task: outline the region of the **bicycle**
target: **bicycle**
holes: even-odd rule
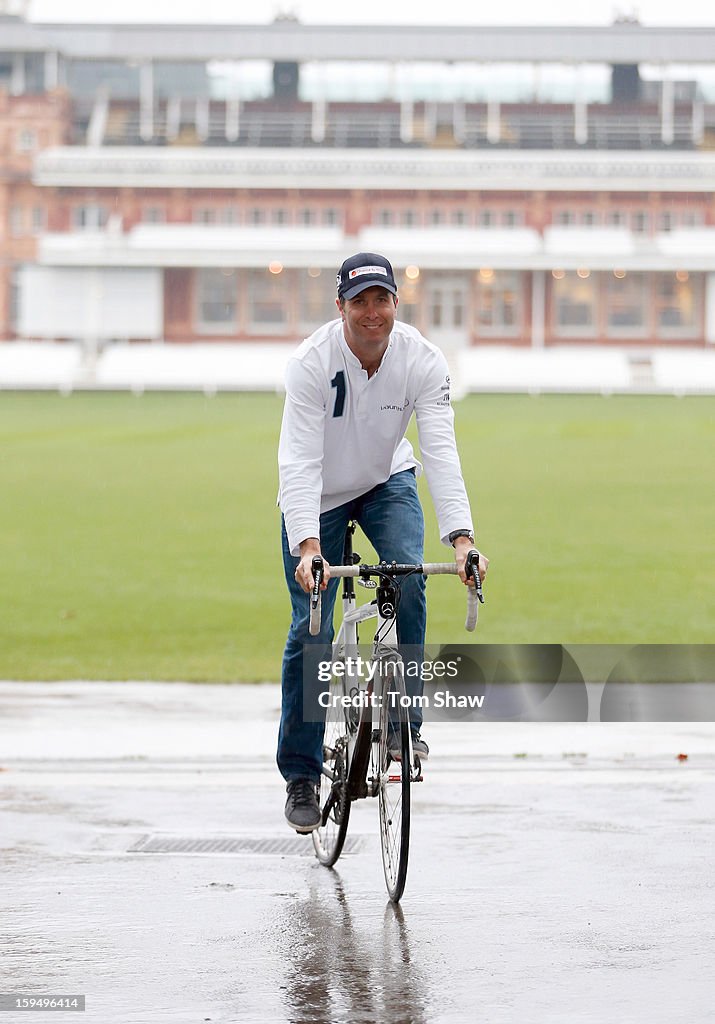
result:
[[[400,595],[400,579],[418,573],[425,575],[457,574],[455,563],[402,564],[381,562],[377,565],[359,564],[360,556],[352,552],[352,539],[357,524],[351,521],[346,531],[342,566],[330,566],[331,577],[342,578],[342,623],[332,647],[319,801],[322,821],[312,835],[316,858],[327,867],[335,864],[343,850],[353,801],[369,797],[378,798],[383,871],[390,901],[397,903],[403,894],[407,874],[410,828],[410,785],[422,781],[421,760],[413,753],[403,661],[397,646],[396,614]],[[479,603],[484,602],[479,572],[479,553],[475,548],[468,553],[466,571],[476,584],[468,589],[467,631],[476,627]],[[378,620],[370,659],[367,663],[367,685],[362,688],[358,647],[358,626],[374,617]],[[317,636],[320,628],[320,588],[324,573],[322,558],[313,559],[314,586],[311,594],[310,633]],[[357,606],[353,579],[377,593],[372,602]],[[389,749],[399,747],[400,759],[393,759]]]

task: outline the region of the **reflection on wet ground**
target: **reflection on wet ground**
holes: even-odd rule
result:
[[[286,975],[285,1001],[290,1020],[297,1022],[390,1021],[396,1024],[420,1024],[427,1021],[427,1007],[430,1001],[429,981],[414,963],[410,948],[412,938],[401,907],[388,902],[380,918],[376,914],[373,923],[356,923],[351,912],[351,902],[337,869],[327,869],[311,877],[307,898],[292,906],[281,921],[288,959]]]

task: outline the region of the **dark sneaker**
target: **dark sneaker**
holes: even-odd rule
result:
[[[319,826],[321,819],[321,814],[318,801],[319,786],[306,777],[290,781],[287,785],[287,799],[285,807],[285,816],[288,823],[297,832],[301,834],[309,834]]]
[[[418,757],[423,761],[429,758],[429,748],[426,742],[421,738],[419,733],[412,732],[412,740],[413,754]],[[388,746],[389,753],[393,760],[397,761],[401,761],[401,742],[397,733],[391,733]]]

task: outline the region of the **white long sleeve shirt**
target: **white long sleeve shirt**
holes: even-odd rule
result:
[[[405,435],[413,410],[416,416],[420,449],[443,543],[448,544],[448,534],[473,525],[455,441],[447,363],[440,349],[425,339],[414,327],[396,321],[379,368],[370,379],[344,338],[342,320],[338,318],[317,330],[298,347],[286,369],[286,396],[279,446],[279,503],[285,519],[291,554],[298,556],[300,543],[308,537],[319,537],[319,513],[333,509],[385,482],[391,475],[414,466],[419,475],[423,469]]]

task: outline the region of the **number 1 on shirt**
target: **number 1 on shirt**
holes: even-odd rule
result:
[[[336,394],[335,403],[333,411],[333,417],[339,417],[343,415],[346,391],[345,378],[344,371],[337,371],[331,382],[331,387],[336,387]]]

